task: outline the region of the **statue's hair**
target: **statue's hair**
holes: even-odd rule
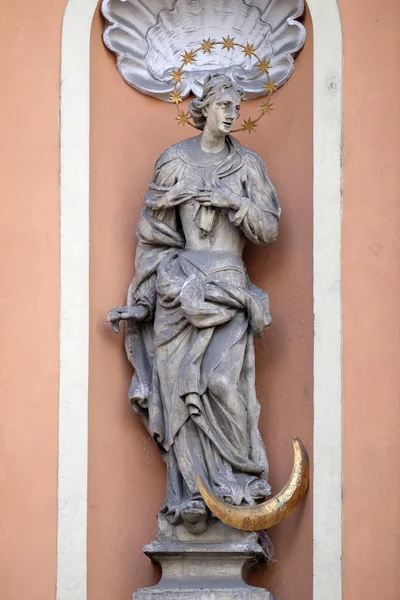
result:
[[[207,119],[203,113],[204,108],[208,107],[214,96],[222,90],[233,89],[238,93],[242,99],[244,93],[243,89],[234,82],[230,77],[220,73],[212,73],[207,76],[204,81],[203,92],[201,98],[196,98],[191,101],[189,107],[189,111],[192,117],[194,124],[198,129],[203,130]]]

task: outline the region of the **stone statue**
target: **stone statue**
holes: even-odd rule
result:
[[[134,409],[139,413],[165,459],[168,472],[167,494],[162,512],[172,524],[183,523],[193,535],[206,530],[209,512],[197,485],[196,476],[200,475],[208,488],[227,503],[236,506],[254,506],[270,494],[267,456],[258,430],[259,404],[256,397],[253,337],[261,335],[271,320],[267,293],[250,282],[242,258],[242,253],[247,239],[256,244],[270,244],[277,239],[280,208],[276,192],[261,157],[241,145],[230,133],[240,112],[243,91],[228,76],[212,73],[205,80],[202,97],[194,99],[190,105],[191,116],[202,134],[169,147],[158,159],[137,228],[136,272],[128,293],[127,306],[112,309],[107,317],[118,333],[121,319],[126,321],[126,352],[135,370],[129,394]]]

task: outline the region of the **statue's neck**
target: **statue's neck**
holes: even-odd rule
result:
[[[226,146],[226,136],[222,134],[217,134],[214,132],[209,130],[206,126],[200,137],[200,144],[202,151],[208,153],[213,154],[217,154],[223,151]]]
[[[213,165],[217,165],[228,157],[230,152],[230,144],[224,135],[223,144],[218,152],[211,152],[204,150],[201,143],[202,139],[202,135],[192,138],[190,138],[181,143],[180,148],[180,155],[188,164],[205,167]]]

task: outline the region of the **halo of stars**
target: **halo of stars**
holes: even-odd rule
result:
[[[171,72],[171,79],[174,83],[173,91],[170,94],[170,102],[176,105],[177,111],[176,121],[183,126],[188,125],[197,129],[193,122],[189,113],[179,106],[184,100],[180,92],[179,87],[185,76],[184,71],[184,67],[195,62],[199,53],[207,54],[211,54],[217,46],[220,46],[228,52],[236,48],[240,48],[246,57],[252,58],[253,56],[258,61],[255,66],[263,75],[266,75],[266,81],[264,87],[265,91],[260,108],[258,116],[254,118],[243,119],[241,127],[237,129],[232,130],[232,133],[243,132],[251,133],[256,130],[259,122],[266,114],[270,114],[273,109],[273,104],[271,100],[272,93],[277,89],[276,83],[270,78],[269,72],[271,68],[271,64],[269,60],[265,58],[260,58],[257,53],[257,48],[251,43],[243,44],[236,42],[234,37],[229,36],[223,37],[221,41],[212,40],[211,38],[206,39],[196,48],[189,51],[185,50],[181,55],[182,60],[180,66]]]

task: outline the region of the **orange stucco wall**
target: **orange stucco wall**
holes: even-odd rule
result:
[[[132,591],[156,581],[158,574],[141,551],[144,544],[156,537],[156,514],[162,503],[165,483],[165,467],[137,416],[132,413],[127,398],[131,369],[126,363],[122,336],[116,337],[104,318],[111,307],[123,303],[133,271],[136,222],[157,156],[169,145],[194,133],[176,126],[174,107],[140,94],[124,83],[116,68],[114,56],[105,49],[101,39],[102,21],[97,13],[92,29],[91,174],[90,222],[91,226],[90,298],[91,308],[90,351],[89,530],[89,600],[129,599]],[[278,491],[289,476],[293,459],[292,436],[299,435],[312,453],[312,104],[312,28],[307,16],[310,34],[306,47],[298,59],[295,72],[289,83],[276,95],[274,116],[264,120],[257,135],[240,135],[240,140],[262,155],[278,190],[283,207],[280,238],[275,247],[248,247],[246,261],[251,279],[270,293],[274,324],[256,347],[258,393],[262,406],[261,430],[269,453],[273,489]],[[310,493],[305,507],[272,533],[278,562],[256,579],[258,583],[269,587],[283,600],[289,600],[295,592],[298,600],[310,600],[312,580],[312,497]],[[244,106],[243,113],[255,113],[259,100]]]
[[[0,113],[2,117],[0,156],[0,271],[1,275],[0,440],[0,596],[2,600],[55,600],[57,492],[57,422],[59,345],[59,80],[62,13],[66,0],[20,0],[4,4],[0,21]],[[400,44],[398,0],[340,0],[344,37],[343,264],[344,387],[344,600],[375,599],[398,600],[400,583],[399,442],[400,336],[400,114],[398,109]],[[110,332],[103,319],[108,309],[123,300],[133,267],[133,229],[156,155],[187,132],[174,126],[171,108],[136,93],[124,84],[116,70],[113,57],[102,47],[100,17],[96,14],[92,34],[91,221],[90,422],[88,578],[89,600],[127,600],[138,586],[152,584],[158,576],[140,550],[155,534],[155,514],[162,500],[165,478],[163,465],[137,418],[131,413],[125,395],[131,372],[124,359],[121,339]],[[276,112],[261,125],[263,133],[244,139],[265,158],[280,194],[284,210],[279,243],[269,249],[249,247],[246,257],[251,277],[271,293],[274,324],[257,347],[258,394],[263,405],[262,430],[270,457],[274,490],[284,482],[291,466],[290,437],[296,432],[312,447],[312,370],[311,237],[312,43],[310,37],[291,81],[276,95]],[[255,580],[271,588],[280,599],[311,600],[311,494],[305,506],[273,534],[278,562]],[[137,139],[144,140],[138,152]]]
[[[1,205],[0,216],[0,336],[1,340],[0,375],[0,494],[0,597],[4,600],[53,600],[55,592],[56,537],[58,389],[59,351],[59,81],[61,25],[64,0],[19,1],[2,4],[0,23],[1,52],[0,57],[0,113],[1,117],[0,170]]]
[[[398,0],[341,0],[344,35],[344,119],[343,279],[344,369],[344,600],[367,598],[394,600],[400,597],[400,572],[398,566],[400,559],[400,472],[399,465],[400,443],[400,186],[400,76],[398,67],[400,59],[400,37],[399,33],[400,7]]]

